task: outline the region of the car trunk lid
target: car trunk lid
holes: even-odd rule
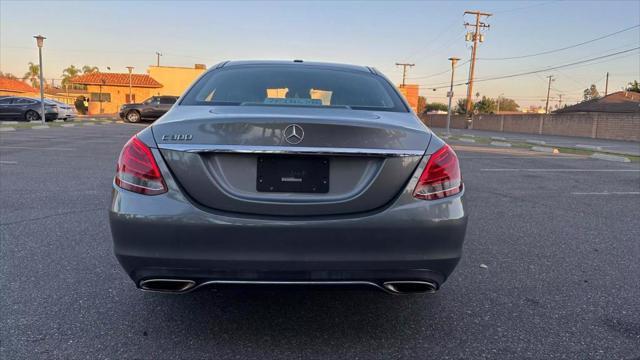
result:
[[[369,211],[385,205],[403,189],[419,163],[430,140],[430,132],[407,113],[356,111],[345,109],[323,109],[268,106],[211,107],[193,106],[182,106],[172,109],[171,121],[160,121],[153,125],[154,137],[163,156],[176,179],[191,198],[205,207],[226,211],[266,215],[333,215]]]

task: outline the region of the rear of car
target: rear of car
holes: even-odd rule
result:
[[[54,107],[57,112],[57,119],[67,121],[72,119],[76,117],[77,113],[74,107],[68,104],[58,101],[49,99],[45,99],[46,103],[54,106]]]
[[[456,155],[452,149],[431,133],[416,117],[389,81],[371,68],[315,63],[237,63],[221,65],[205,74],[162,119],[132,138],[125,146],[118,161],[110,218],[116,256],[131,278],[141,289],[182,293],[203,285],[228,284],[292,284],[367,285],[394,293],[436,291],[454,269],[460,257],[467,221],[462,202],[463,188]]]

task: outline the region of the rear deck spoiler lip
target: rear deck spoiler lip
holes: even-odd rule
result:
[[[278,146],[259,146],[237,145],[186,144],[165,144],[159,144],[157,149],[197,153],[230,153],[253,154],[295,154],[314,155],[337,156],[354,156],[381,157],[412,157],[423,156],[426,150],[416,150],[369,148],[302,147]]]

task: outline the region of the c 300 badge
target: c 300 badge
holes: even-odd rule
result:
[[[165,141],[190,141],[194,138],[192,134],[167,134],[162,136],[162,140]]]

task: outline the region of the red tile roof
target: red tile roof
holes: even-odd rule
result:
[[[7,91],[23,93],[28,92],[38,92],[38,90],[29,85],[22,81],[16,79],[12,79],[4,77],[0,77],[0,91]]]
[[[101,84],[109,86],[129,86],[129,73],[104,73],[96,72],[77,76],[71,80],[72,83],[88,85],[99,85]],[[132,86],[136,87],[159,88],[163,86],[147,74],[132,74],[131,77]]]

